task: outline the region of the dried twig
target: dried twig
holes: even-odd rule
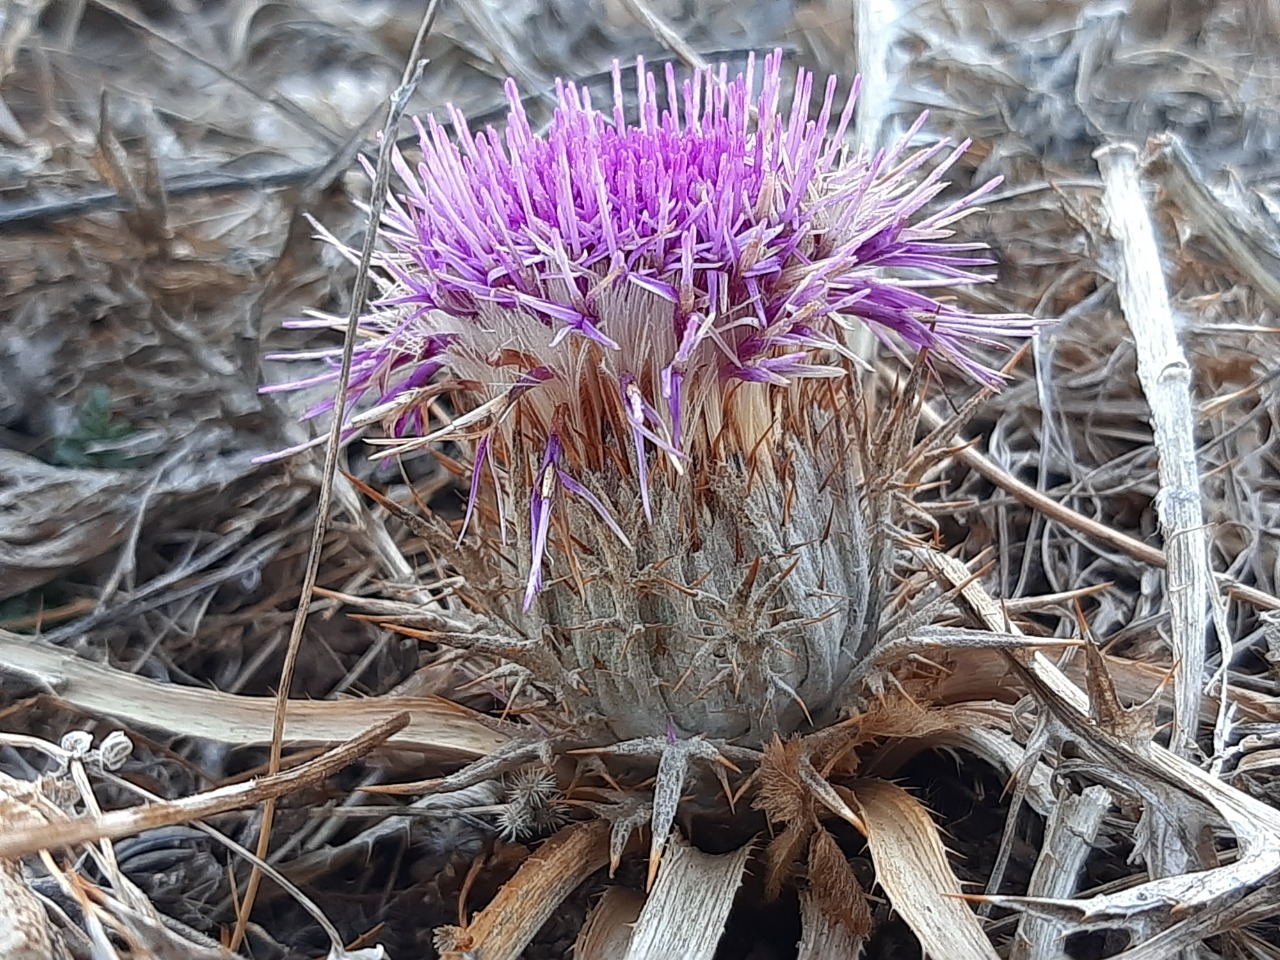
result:
[[[409,723],[408,714],[401,714],[383,721],[352,740],[288,771],[213,790],[187,798],[104,813],[97,817],[58,819],[45,824],[29,825],[0,837],[0,860],[22,857],[44,850],[50,850],[108,838],[118,838],[169,825],[203,819],[231,810],[239,809],[292,793],[326,779],[363,756]]]
[[[276,700],[268,770],[274,774],[280,767],[289,693],[313,592],[317,582],[325,534],[328,525],[345,417],[347,387],[349,383],[359,318],[365,306],[371,281],[370,268],[388,188],[395,130],[426,64],[419,59],[422,45],[435,17],[439,0],[431,0],[423,16],[398,88],[393,94],[382,134],[363,245],[346,325],[340,373],[335,389],[334,411],[328,437],[314,524],[300,596],[291,629]],[[255,866],[250,876],[231,941],[231,950],[237,949],[242,941],[260,880],[260,873]],[[256,857],[266,858],[275,809],[273,799],[269,798],[264,804]]]
[[[1191,394],[1191,369],[1178,339],[1166,292],[1154,231],[1140,193],[1137,150],[1130,146],[1116,145],[1095,153],[1105,186],[1104,199],[1109,228],[1119,248],[1117,285],[1124,314],[1137,348],[1139,379],[1150,406],[1159,461],[1160,490],[1155,503],[1166,545],[1167,571],[1166,602],[1171,614],[1175,696],[1172,748],[1180,753],[1191,749],[1196,735],[1203,685],[1210,582],[1207,543],[1196,456],[1195,419]]]

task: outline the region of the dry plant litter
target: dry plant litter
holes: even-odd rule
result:
[[[0,685],[0,957],[728,957],[1125,957],[1280,957],[1280,551],[1277,358],[1280,301],[1280,7],[1273,0],[788,2],[752,6],[648,0],[441,3],[424,33],[425,4],[294,0],[274,5],[24,1],[0,5]],[[387,459],[356,442],[328,480],[321,456],[254,462],[309,438],[291,401],[257,391],[288,376],[267,354],[342,345],[283,323],[313,309],[346,316],[359,271],[314,236],[313,222],[359,250],[371,189],[356,159],[372,161],[397,86],[413,116],[454,104],[474,129],[504,122],[503,79],[516,78],[534,124],[547,123],[557,76],[581,82],[606,104],[611,60],[737,65],[781,45],[789,64],[864,82],[848,142],[870,149],[889,144],[927,107],[929,131],[975,142],[950,173],[958,192],[1004,176],[960,235],[992,246],[1000,282],[956,291],[964,308],[1056,321],[1008,364],[1000,392],[909,368],[867,340],[851,346],[874,361],[859,383],[892,467],[876,494],[900,513],[879,639],[850,675],[840,717],[778,740],[628,747],[549,730],[546,697],[519,662],[475,633],[466,577],[446,559],[467,502],[466,451],[454,446]],[[295,644],[290,638],[315,530],[318,564]]]

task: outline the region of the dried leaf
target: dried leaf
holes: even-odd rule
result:
[[[632,936],[632,927],[639,916],[646,899],[644,893],[624,887],[609,887],[591,909],[574,945],[573,954],[574,960],[625,960]]]
[[[997,960],[997,955],[976,916],[963,900],[961,886],[949,864],[939,830],[923,806],[902,788],[881,780],[866,780],[855,783],[853,792],[860,809],[880,886],[917,936],[926,954],[951,960]]]
[[[816,771],[807,756],[801,755],[798,761],[798,769],[805,787],[811,792],[812,796],[830,812],[849,823],[860,831],[864,829],[860,820],[840,795],[839,791]]]
[[[776,737],[764,749],[764,758],[760,766],[757,795],[753,802],[753,807],[763,811],[771,822],[790,823],[814,817],[813,797],[805,786],[799,770],[799,761],[803,748],[800,740],[794,739],[784,741]]]
[[[797,960],[861,960],[863,940],[852,933],[847,926],[837,922],[817,903],[813,894],[807,890],[802,890],[800,896],[802,937],[798,945]]]
[[[38,641],[0,631],[0,672],[19,676],[52,689],[61,699],[90,714],[117,718],[146,729],[163,729],[174,735],[195,737],[239,745],[258,745],[271,742],[274,704],[271,697],[251,697],[157,682],[75,656]],[[412,721],[390,741],[397,746],[418,748],[435,755],[473,757],[485,756],[502,746],[508,739],[478,721],[475,712],[441,698],[376,697],[333,701],[290,701],[286,723],[286,742],[320,744],[346,741],[372,725],[405,711]]]
[[[777,898],[786,882],[791,876],[806,843],[814,828],[813,821],[800,820],[791,822],[767,845],[764,856],[766,866],[765,883],[765,894],[767,899],[772,900]]]
[[[954,728],[956,720],[944,712],[927,708],[917,701],[897,693],[889,693],[876,699],[860,717],[860,744],[879,738],[915,738],[926,737],[941,731]]]
[[[485,960],[515,960],[567,896],[592,873],[607,864],[609,825],[601,819],[570,825],[550,839],[524,862],[511,880],[504,885],[492,902],[479,913],[465,929],[441,928],[435,934],[443,960],[463,960],[470,957],[481,957]]]
[[[685,741],[679,741],[662,752],[655,779],[652,806],[652,832],[646,889],[652,889],[663,853],[676,816],[683,786],[688,770],[690,754],[684,746]]]
[[[680,957],[684,960],[712,960],[752,851],[751,843],[729,854],[717,856],[702,853],[685,842],[677,835],[673,836],[657,882],[635,925],[626,960],[647,960],[660,957]]]
[[[857,879],[847,858],[831,834],[823,829],[817,829],[810,843],[808,858],[808,891],[815,904],[832,918],[846,927],[856,939],[865,939],[873,930],[873,919],[867,896]]]

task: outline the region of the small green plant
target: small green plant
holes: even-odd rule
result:
[[[77,412],[74,427],[70,432],[55,439],[50,461],[55,465],[79,468],[117,469],[129,466],[133,458],[115,444],[135,432],[133,426],[114,415],[109,387],[99,384],[91,387],[85,400]]]

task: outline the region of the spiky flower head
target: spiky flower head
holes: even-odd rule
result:
[[[789,101],[783,94],[782,57],[777,52],[733,77],[723,65],[679,81],[668,65],[664,88],[637,62],[638,118],[628,119],[620,67],[615,64],[613,109],[601,112],[575,84],[557,84],[557,109],[545,133],[534,133],[511,81],[506,129],[471,133],[460,111],[448,111],[456,139],[433,116],[420,126],[421,162],[394,157],[403,192],[390,199],[382,225],[381,296],[363,319],[346,401],[374,400],[351,424],[384,421],[397,451],[452,440],[471,450],[470,489],[460,535],[488,557],[494,579],[483,605],[524,643],[550,648],[524,659],[559,699],[629,735],[768,733],[827,709],[873,626],[875,601],[853,439],[848,330],[864,324],[895,350],[949,362],[980,382],[998,380],[974,351],[1033,331],[1027,318],[974,316],[938,295],[937,289],[985,281],[980,245],[952,242],[952,226],[992,184],[930,213],[922,212],[946,186],[943,174],[968,146],[939,141],[915,149],[920,121],[891,149],[866,157],[842,146],[857,90],[839,107],[834,77],[814,104],[813,77],[801,70]],[[336,378],[336,370],[281,390]]]

